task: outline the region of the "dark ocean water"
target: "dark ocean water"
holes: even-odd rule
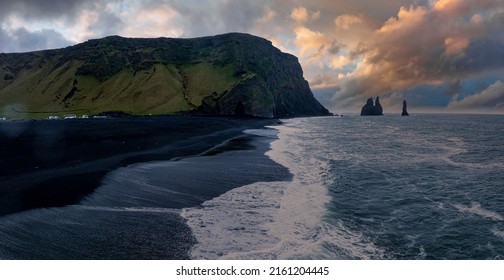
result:
[[[381,118],[343,118],[332,124],[327,120],[321,121],[321,126],[332,126],[332,132],[323,142],[332,146],[328,159],[331,182],[326,185],[332,201],[327,206],[325,221],[330,224],[338,224],[356,234],[375,249],[365,256],[371,258],[420,259],[504,259],[504,116],[479,116],[421,115],[405,118],[392,116]],[[327,243],[326,248],[331,251],[339,249],[338,244]],[[349,257],[355,257],[350,249],[341,253]]]
[[[202,208],[186,210],[185,215],[199,242],[192,250],[193,257],[201,258],[318,259],[503,259],[504,253],[504,116],[470,115],[420,115],[408,117],[391,116],[377,117],[353,116],[286,120],[283,126],[277,126],[279,139],[272,143],[268,156],[287,167],[293,175],[293,181],[269,183],[258,183],[236,189],[218,198],[204,203]]]
[[[14,213],[0,217],[0,259],[171,259],[175,258],[224,259],[504,259],[504,116],[478,115],[417,115],[409,117],[390,116],[376,117],[355,116],[289,119],[282,124],[259,129],[249,129],[200,154],[176,154],[177,158],[161,160],[159,155],[145,162],[140,160],[105,172],[97,187],[83,199],[66,206],[39,208]],[[206,137],[202,135],[193,139],[177,138],[177,146],[164,139],[165,149],[177,149],[189,145],[199,146]],[[65,180],[69,188],[72,180]]]

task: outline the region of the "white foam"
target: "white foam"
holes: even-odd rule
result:
[[[447,140],[451,142],[452,145],[446,145],[445,148],[448,152],[448,156],[453,156],[467,152],[466,143],[459,137],[451,137],[447,139]]]
[[[504,221],[504,217],[501,215],[495,212],[488,210],[482,208],[480,204],[481,203],[473,202],[472,201],[471,206],[467,206],[460,204],[453,204],[453,205],[459,212],[463,213],[467,213],[477,215],[485,218],[490,219],[497,221]]]
[[[492,234],[493,234],[498,237],[504,239],[504,231],[502,230],[500,230],[496,228],[492,228],[491,230]]]
[[[303,131],[300,126],[304,127],[302,119],[287,120],[284,126],[272,127],[278,130],[278,139],[270,144],[271,150],[266,153],[272,160],[288,168],[293,175],[293,180],[289,182],[260,182],[234,189],[223,195],[204,203],[198,208],[183,209],[182,214],[191,228],[198,242],[191,252],[193,259],[311,259],[362,258],[377,257],[380,253],[371,242],[366,241],[361,234],[352,232],[340,224],[329,224],[324,221],[326,205],[331,201],[324,183],[330,179],[327,161],[322,160],[320,153],[324,153],[324,149],[317,149],[312,146],[317,144],[312,141],[308,144],[302,135],[307,135],[309,139],[313,139],[312,132]],[[331,246],[333,250],[327,250],[325,246]]]
[[[192,257],[196,259],[216,259],[234,253],[239,253],[245,251],[256,251],[265,249],[275,244],[279,241],[267,228],[267,224],[273,222],[275,212],[280,206],[277,198],[281,197],[287,186],[285,182],[276,182],[272,183],[257,183],[234,189],[214,199],[205,202],[198,208],[187,208],[182,210],[182,214],[199,243],[192,250]]]
[[[72,205],[68,207],[70,207],[79,208],[85,210],[96,211],[119,212],[130,212],[153,213],[180,213],[180,210],[176,209],[167,208],[151,207],[112,207],[96,206],[76,205]]]
[[[401,131],[402,137],[396,139],[405,145],[411,146],[413,151],[417,148],[428,147],[431,151],[424,154],[410,154],[406,148],[406,152],[402,152],[405,158],[407,158],[409,164],[428,162],[443,161],[453,166],[470,169],[500,169],[504,168],[504,162],[465,162],[456,160],[456,156],[468,153],[468,145],[461,137],[450,137],[441,141],[437,138],[433,138],[429,136],[424,136],[417,134],[409,133],[406,131]]]

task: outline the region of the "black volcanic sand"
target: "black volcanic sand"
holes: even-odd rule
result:
[[[263,155],[271,139],[242,134],[243,129],[258,128],[274,123],[275,120],[183,117],[153,117],[120,119],[7,122],[0,123],[1,158],[0,171],[0,216],[0,259],[188,259],[188,251],[195,241],[177,210],[186,207],[194,207],[233,188],[259,181],[289,180],[290,176],[287,170]]]
[[[157,160],[166,160],[177,157],[199,154],[229,138],[238,135],[246,128],[261,127],[272,122],[271,120],[258,120],[186,117],[155,117],[151,118],[100,119],[96,120],[33,121],[0,122],[0,216],[33,208],[59,206],[78,203],[82,198],[99,186],[102,178],[110,171],[133,163]]]

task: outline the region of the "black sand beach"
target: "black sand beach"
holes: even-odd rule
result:
[[[111,170],[134,163],[158,160],[168,160],[172,158],[199,154],[224,141],[240,134],[245,128],[258,128],[273,122],[271,120],[185,117],[152,117],[148,118],[139,118],[84,120],[1,122],[0,127],[0,216],[33,208],[59,206],[76,203],[99,186],[101,179]]]
[[[186,259],[190,248],[195,241],[177,210],[186,207],[194,207],[233,188],[259,181],[289,180],[290,176],[287,170],[264,155],[273,140],[242,133],[246,129],[260,128],[276,122],[276,120],[185,117],[153,117],[116,119],[8,122],[1,123],[0,202],[0,215],[3,223],[0,229],[0,258],[7,259]]]

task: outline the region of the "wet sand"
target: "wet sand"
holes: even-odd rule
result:
[[[170,159],[200,154],[226,140],[241,134],[244,129],[259,128],[275,122],[275,120],[189,117],[156,117],[113,119],[98,119],[47,121],[32,121],[0,122],[0,216],[36,208],[63,206],[78,203],[97,188],[106,174],[115,169],[136,163]],[[235,148],[242,149],[243,145]]]

